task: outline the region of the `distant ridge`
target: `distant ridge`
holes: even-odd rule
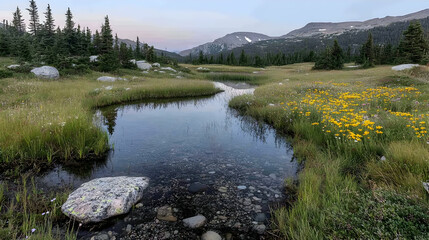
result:
[[[226,36],[217,39],[212,42],[207,43],[196,47],[191,49],[186,50],[179,53],[182,56],[187,56],[190,54],[197,56],[201,50],[205,55],[210,55],[219,53],[223,51],[231,50],[235,48],[240,47],[244,45],[261,41],[272,39],[273,38],[263,34],[250,32],[234,32],[236,33],[227,34]]]

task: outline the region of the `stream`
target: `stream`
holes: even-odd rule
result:
[[[186,99],[155,100],[108,107],[97,110],[96,119],[108,133],[113,148],[105,159],[85,164],[76,168],[60,166],[42,176],[39,180],[46,187],[70,186],[76,188],[81,184],[95,178],[118,176],[144,176],[150,178],[150,183],[138,208],[133,208],[129,214],[110,220],[104,224],[79,229],[79,239],[121,239],[198,239],[205,232],[210,230],[218,232],[224,239],[264,239],[264,229],[269,230],[270,209],[284,203],[284,179],[296,176],[297,164],[293,159],[292,148],[284,136],[279,135],[268,125],[256,123],[252,118],[241,116],[234,110],[228,107],[229,100],[235,96],[245,94],[252,94],[255,89],[246,84],[214,83],[225,92],[210,97]],[[204,215],[207,219],[207,225],[198,229],[189,229],[183,226],[182,219],[198,215]],[[171,206],[178,220],[174,222],[159,221],[156,217],[158,208],[166,205]],[[195,193],[189,189],[199,183],[205,190]]]

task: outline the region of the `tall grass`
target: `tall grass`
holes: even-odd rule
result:
[[[241,113],[249,115],[273,125],[277,130],[291,134],[294,138],[293,143],[296,158],[305,166],[300,174],[296,202],[289,208],[282,208],[274,212],[274,227],[285,239],[361,239],[424,238],[429,236],[429,198],[421,183],[429,178],[428,149],[425,137],[425,132],[428,105],[419,103],[428,101],[427,86],[400,73],[395,78],[395,85],[388,83],[391,87],[402,87],[401,82],[406,80],[405,86],[417,86],[421,93],[389,98],[389,94],[381,94],[375,98],[373,102],[363,102],[369,118],[382,127],[382,134],[374,134],[364,139],[350,140],[339,134],[334,135],[336,130],[320,120],[329,112],[329,104],[335,102],[335,98],[320,109],[313,107],[322,99],[312,99],[299,103],[303,98],[309,98],[313,89],[329,92],[331,97],[338,93],[348,93],[352,98],[354,93],[364,92],[371,87],[386,86],[386,81],[378,81],[377,77],[384,79],[393,74],[384,67],[366,70],[328,72],[331,78],[324,80],[325,71],[316,77],[309,70],[294,71],[298,68],[303,70],[303,65],[288,68],[290,80],[279,84],[264,85],[255,91],[255,96],[242,96],[234,98],[230,103],[231,107],[238,109]],[[388,111],[412,112],[413,120],[409,120]],[[417,132],[409,125],[420,125]],[[291,80],[300,76],[302,81]],[[295,102],[289,108],[287,104],[292,102]],[[386,161],[379,160],[385,155]]]
[[[54,239],[76,239],[76,232],[72,231],[73,225],[72,221],[64,225],[66,232],[60,230],[58,226],[54,225],[55,222],[63,221],[67,220],[61,211],[61,205],[67,198],[69,191],[65,189],[63,192],[46,194],[38,189],[33,179],[29,180],[24,176],[19,182],[17,186],[11,186],[4,183],[0,183],[0,239]],[[17,190],[11,191],[13,188],[17,188]]]

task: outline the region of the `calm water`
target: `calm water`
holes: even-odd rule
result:
[[[173,240],[175,231],[179,232],[176,238],[192,238],[198,235],[198,231],[182,229],[180,221],[168,225],[160,223],[153,225],[156,215],[155,208],[168,204],[175,208],[179,219],[199,214],[205,215],[209,220],[208,228],[243,236],[250,235],[247,231],[255,224],[254,215],[258,213],[269,213],[269,208],[273,203],[280,202],[283,197],[282,185],[285,178],[295,176],[297,165],[292,159],[292,151],[287,141],[265,125],[257,124],[253,119],[238,116],[236,112],[228,108],[228,101],[234,96],[253,93],[254,89],[242,84],[231,87],[220,83],[215,84],[225,92],[207,98],[155,101],[104,108],[98,111],[96,116],[110,135],[110,140],[114,148],[104,160],[90,163],[76,168],[58,168],[47,174],[40,180],[47,186],[71,185],[76,187],[90,179],[109,176],[148,176],[151,180],[143,201],[145,208],[134,211],[124,219],[117,220],[108,227],[121,234],[123,224],[129,222],[142,228],[149,226],[160,230],[151,233],[142,238],[138,238],[138,228],[131,239],[148,239],[161,236],[167,231],[171,232]],[[209,188],[205,193],[193,194],[188,191],[188,186],[195,182],[206,184]],[[239,190],[236,186],[245,186],[246,190]],[[219,220],[218,216],[226,216],[227,220]],[[221,187],[228,190],[220,192]]]

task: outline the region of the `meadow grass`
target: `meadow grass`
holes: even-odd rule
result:
[[[295,156],[304,166],[298,177],[299,182],[296,199],[290,208],[283,208],[275,211],[274,224],[277,234],[290,239],[426,239],[429,235],[429,198],[421,183],[429,179],[429,153],[427,129],[428,125],[429,96],[425,76],[426,68],[398,73],[391,71],[389,66],[383,66],[372,69],[333,71],[311,71],[311,64],[297,64],[289,66],[268,68],[266,74],[273,77],[273,83],[262,86],[256,89],[254,96],[240,96],[231,100],[230,106],[261,121],[271,124],[278,130],[292,135]]]

